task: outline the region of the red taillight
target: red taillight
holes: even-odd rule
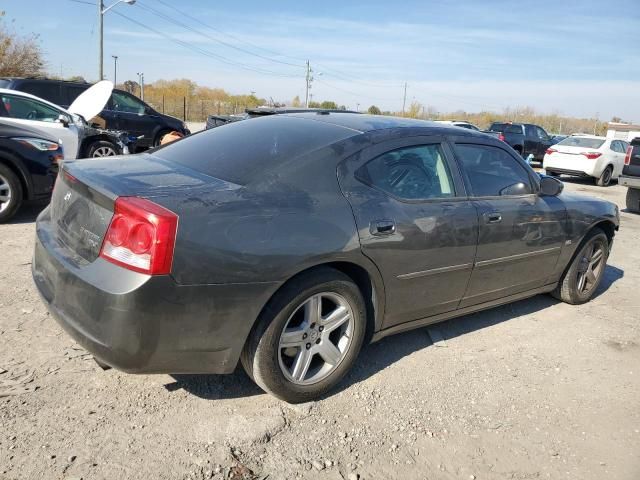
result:
[[[581,152],[581,155],[585,156],[587,159],[591,159],[591,160],[599,158],[602,154],[603,153],[597,152]]]
[[[546,154],[549,155],[553,154],[554,153],[558,151],[552,148],[550,148],[546,150]]]
[[[499,133],[498,138],[499,140],[504,142],[505,141],[505,137],[503,133]]]
[[[632,146],[628,146],[625,157],[624,162],[625,165],[629,165],[630,163],[633,148]]]
[[[101,257],[115,264],[134,271],[151,275],[165,275],[170,273],[173,257],[178,219],[176,214],[148,200],[136,197],[118,197],[115,203],[114,213],[104,239],[100,253]]]

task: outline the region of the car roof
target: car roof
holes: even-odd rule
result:
[[[342,113],[352,113],[357,114],[358,112],[347,110],[315,108],[296,107],[263,107],[249,108],[244,111],[251,115],[270,115],[275,114],[298,113],[312,112],[316,113],[319,112]]]
[[[589,134],[577,133],[575,134],[571,134],[570,137],[580,137],[596,139],[602,140],[606,140],[608,138],[604,136],[600,136]]]
[[[336,114],[332,112],[322,111],[318,112],[312,112],[285,114],[289,117],[311,120],[330,124],[354,130],[363,133],[382,130],[405,128],[418,128],[429,129],[439,133],[454,132],[458,134],[460,129],[447,124],[441,124],[430,121],[399,117],[350,113],[342,113]],[[469,130],[464,131],[468,134],[477,133]]]
[[[39,129],[28,126],[9,123],[1,119],[0,120],[0,137],[28,136],[35,137],[57,143],[60,141],[52,138],[51,135]]]
[[[0,94],[10,94],[15,96],[19,96],[36,100],[46,104],[62,112],[69,113],[68,111],[57,105],[42,98],[17,90],[0,88]]]
[[[13,77],[7,76],[5,77],[0,77],[0,80],[3,80],[19,82],[27,81],[32,82],[34,81],[39,82],[62,83],[69,84],[73,84],[83,86],[90,85],[92,84],[86,81],[68,80],[40,77]]]

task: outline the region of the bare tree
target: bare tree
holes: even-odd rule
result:
[[[4,24],[4,12],[0,12],[0,76],[14,76],[18,77],[43,75],[44,71],[44,63],[42,50],[38,42],[38,36],[34,34],[25,36],[19,36],[16,32],[9,28]]]

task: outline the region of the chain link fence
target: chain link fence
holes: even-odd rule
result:
[[[221,115],[240,114],[244,112],[246,108],[252,108],[256,105],[251,105],[221,101],[211,100],[204,100],[186,97],[179,98],[151,97],[145,95],[145,102],[150,105],[159,112],[181,119],[187,122],[205,122],[208,115]]]

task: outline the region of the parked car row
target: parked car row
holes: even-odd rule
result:
[[[158,112],[146,103],[130,93],[118,89],[114,89],[96,114],[104,123],[104,129],[124,131],[138,139],[137,144],[138,150],[160,145],[163,136],[169,132],[176,131],[183,135],[190,133],[185,123],[178,119]],[[0,78],[0,88],[22,91],[33,95],[64,108],[70,106],[77,98],[91,87],[90,83],[36,78]],[[84,120],[91,121],[91,117]]]

